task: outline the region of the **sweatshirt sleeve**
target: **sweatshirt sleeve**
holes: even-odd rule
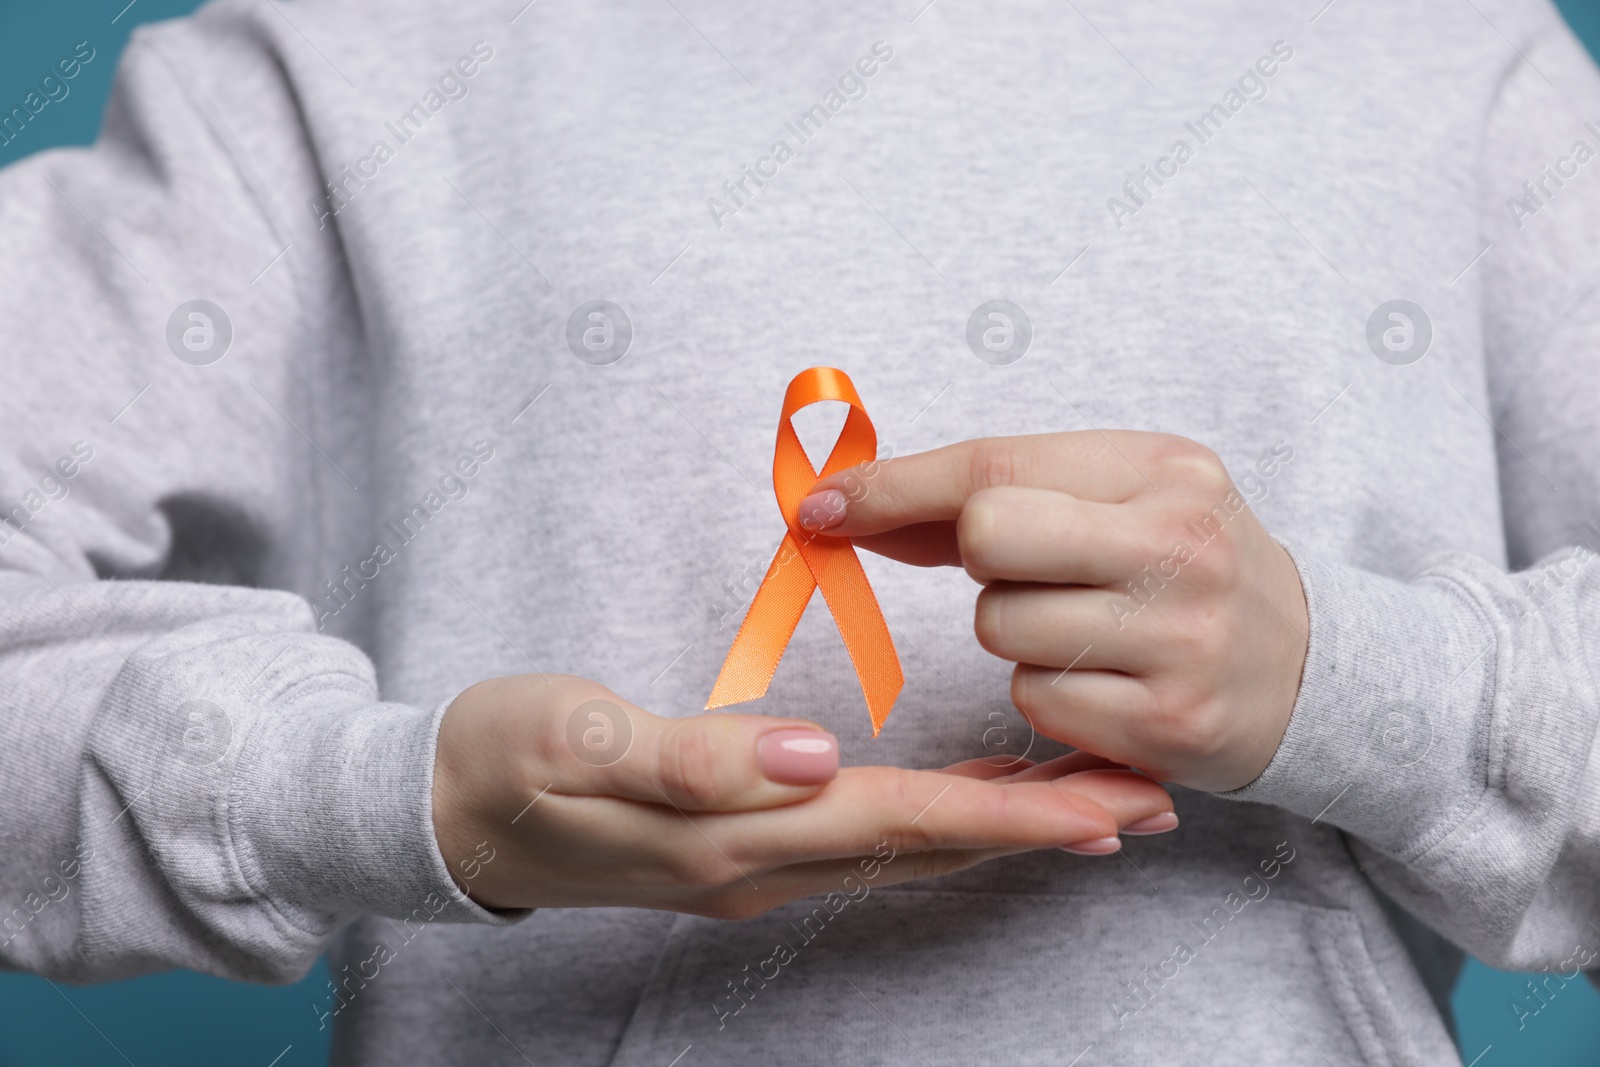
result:
[[[1310,615],[1309,650],[1300,694],[1281,748],[1260,779],[1231,796],[1278,805],[1343,829],[1362,868],[1374,882],[1431,926],[1494,966],[1567,972],[1594,965],[1600,940],[1600,771],[1596,756],[1600,709],[1600,420],[1594,411],[1600,387],[1600,250],[1600,81],[1590,60],[1552,11],[1542,4],[1510,59],[1486,118],[1479,171],[1485,253],[1479,265],[1490,418],[1496,431],[1509,570],[1462,553],[1437,556],[1412,581],[1394,581],[1291,548],[1306,590]]]
[[[339,927],[361,914],[499,923],[456,891],[433,838],[430,793],[438,710],[381,701],[371,661],[355,644],[320,633],[303,591],[339,546],[323,503],[343,492],[359,501],[366,476],[360,433],[319,419],[318,392],[358,386],[364,349],[360,318],[334,230],[308,224],[304,205],[321,184],[294,90],[294,63],[272,39],[272,14],[251,17],[245,5],[212,5],[196,19],[139,30],[121,62],[101,139],[92,149],[45,152],[0,171],[0,609],[0,966],[72,980],[103,980],[177,965],[248,980],[287,980],[304,973]],[[73,62],[109,62],[85,41]]]

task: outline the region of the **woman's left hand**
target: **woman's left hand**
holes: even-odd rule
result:
[[[802,525],[820,536],[847,536],[862,548],[917,565],[960,565],[984,587],[977,597],[974,629],[983,648],[1014,663],[1011,699],[1040,733],[1171,782],[1213,792],[1245,786],[1265,770],[1284,734],[1296,699],[1307,648],[1308,615],[1303,589],[1292,559],[1255,518],[1214,452],[1186,438],[1145,432],[1097,431],[976,440],[852,468],[819,482],[801,506]]]

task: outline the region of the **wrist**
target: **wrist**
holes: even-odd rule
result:
[[[461,736],[462,702],[473,700],[473,694],[486,683],[477,683],[449,702],[440,713],[433,755],[433,770],[431,790],[431,825],[440,859],[453,887],[461,894],[486,907],[497,907],[474,893],[474,882],[481,889],[483,882],[478,879],[485,856],[493,856],[496,850],[487,838],[486,823],[473,803],[475,793],[472,783],[480,782],[487,769],[483,760],[473,760],[462,748],[466,740]]]

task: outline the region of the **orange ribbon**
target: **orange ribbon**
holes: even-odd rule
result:
[[[788,530],[747,612],[705,708],[710,710],[763,697],[813,591],[819,588],[837,624],[863,690],[877,736],[903,685],[903,674],[887,625],[850,540],[823,536],[801,529],[798,506],[819,478],[876,458],[876,432],[848,375],[836,368],[812,367],[798,374],[787,387],[774,454],[773,471],[775,494]],[[811,465],[790,421],[800,408],[831,399],[851,406],[843,428],[820,474]],[[790,566],[798,555],[806,567]]]

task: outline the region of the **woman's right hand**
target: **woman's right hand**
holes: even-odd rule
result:
[[[872,767],[838,768],[838,744],[833,735],[803,720],[720,713],[675,719],[654,716],[592,682],[567,675],[519,675],[484,680],[461,693],[443,716],[436,757],[433,819],[441,852],[453,875],[475,901],[489,908],[629,906],[724,918],[748,918],[797,898],[847,890],[846,876],[869,877],[873,887],[955,872],[992,858],[1033,849],[1066,847],[1092,855],[1116,852],[1118,830],[1152,831],[1176,826],[1170,795],[1150,778],[1080,753],[1041,765],[974,760],[938,771]]]

